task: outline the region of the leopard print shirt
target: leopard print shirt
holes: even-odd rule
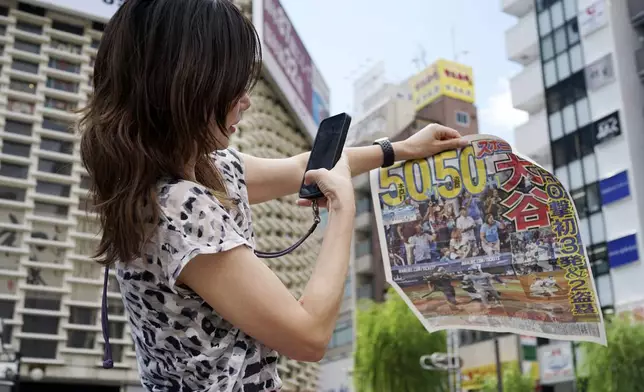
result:
[[[158,195],[162,216],[156,233],[144,248],[144,257],[130,262],[116,264],[117,275],[134,341],[140,377],[144,388],[151,392],[253,392],[278,391],[282,386],[277,372],[278,355],[222,318],[201,298],[191,290],[176,283],[177,278],[185,265],[198,254],[210,254],[225,251],[240,246],[254,247],[254,236],[251,223],[251,214],[241,158],[233,149],[216,152],[215,161],[224,178],[230,196],[238,207],[228,213],[207,189],[195,183],[186,181],[160,181]]]

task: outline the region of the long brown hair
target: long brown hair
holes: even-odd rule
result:
[[[163,177],[184,178],[186,163],[196,162],[195,172],[197,181],[214,192],[220,200],[227,200],[224,183],[210,153],[222,147],[222,138],[227,138],[226,116],[233,106],[258,80],[261,68],[261,50],[258,35],[250,20],[229,0],[127,0],[107,25],[96,57],[93,80],[94,91],[79,123],[81,133],[81,158],[92,180],[90,188],[101,224],[102,236],[95,258],[104,265],[120,261],[126,262],[140,256],[142,246],[149,238],[160,217],[156,191],[158,180]]]

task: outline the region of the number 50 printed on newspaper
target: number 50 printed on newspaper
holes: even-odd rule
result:
[[[470,146],[457,150],[450,150],[429,158],[397,163],[392,167],[371,171],[371,185],[376,219],[387,280],[407,303],[429,332],[453,328],[516,333],[562,340],[590,341],[606,345],[604,324],[593,277],[581,238],[577,213],[573,201],[558,179],[537,164],[515,152],[507,142],[492,136],[470,136]]]

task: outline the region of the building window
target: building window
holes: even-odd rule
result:
[[[458,111],[455,113],[456,117],[456,123],[461,126],[464,127],[469,127],[470,123],[470,117],[469,113]]]
[[[95,334],[94,332],[75,330],[67,330],[67,347],[71,348],[84,349],[94,349]]]
[[[34,112],[34,104],[25,102],[12,100],[8,100],[8,105],[7,105],[9,110],[15,112],[28,115],[32,115]]]
[[[52,48],[58,50],[74,54],[81,54],[82,52],[82,47],[79,45],[58,40],[54,39],[52,39],[50,45]]]
[[[38,164],[38,171],[54,174],[67,176],[71,175],[72,167],[72,163],[62,162],[57,161],[41,158],[40,157]]]
[[[70,197],[70,186],[62,184],[45,181],[38,180],[36,186],[36,191],[37,193],[49,195],[57,197]]]
[[[80,36],[84,35],[84,30],[83,26],[74,25],[55,20],[54,20],[52,24],[52,28],[63,32],[76,35],[80,35]]]
[[[22,81],[22,80],[11,79],[10,81],[9,88],[13,90],[27,93],[31,94],[35,94],[36,90],[36,84],[35,84],[31,82]]]
[[[32,333],[54,335],[58,334],[59,317],[55,316],[54,317],[50,316],[30,315],[25,314],[23,317],[23,322],[22,331],[25,333]]]
[[[14,120],[10,120],[6,119],[5,124],[4,131],[10,133],[18,134],[20,135],[31,136],[32,132],[32,124],[20,122]]]
[[[42,137],[41,140],[40,149],[43,150],[51,151],[64,154],[72,154],[74,146],[73,142],[57,140],[57,139],[46,138]]]
[[[69,323],[76,325],[95,325],[97,317],[97,310],[92,308],[75,306],[70,306],[69,311],[70,309]]]
[[[16,22],[16,29],[29,33],[38,35],[42,34],[42,30],[43,30],[42,26],[34,24],[21,21]]]
[[[68,215],[69,208],[68,206],[48,203],[36,201],[34,204],[34,211],[35,215],[54,218],[62,219],[66,219]]]
[[[47,87],[50,88],[64,91],[72,93],[78,93],[78,83],[70,82],[48,77],[46,84]]]
[[[81,175],[80,188],[85,189],[89,189],[91,185],[91,181],[90,177],[83,175]]]
[[[1,150],[3,154],[18,156],[23,157],[29,157],[30,153],[31,145],[17,142],[9,141],[5,140],[2,146],[2,150]]]
[[[33,43],[20,40],[16,39],[14,43],[14,48],[23,51],[38,54],[40,53],[40,45],[38,44]]]
[[[97,49],[98,49],[98,48],[100,44],[100,40],[96,39],[92,39],[91,46],[92,48]]]
[[[48,108],[55,109],[68,112],[73,112],[76,108],[76,103],[62,100],[49,97],[46,97],[44,106]]]
[[[80,65],[72,63],[57,59],[50,58],[48,65],[51,68],[71,73],[79,74],[80,72]]]
[[[24,179],[28,178],[28,166],[24,165],[20,165],[6,162],[0,162],[0,176],[15,178]]]
[[[19,60],[14,59],[12,63],[12,69],[16,70],[17,71],[35,74],[39,73],[38,72],[39,66],[38,64],[25,61]]]
[[[38,16],[44,17],[46,15],[46,11],[45,8],[29,4],[23,2],[19,2],[18,5],[18,10]]]
[[[68,123],[58,120],[47,117],[43,118],[42,128],[46,129],[51,130],[67,133],[71,132],[72,127],[70,123]]]
[[[25,201],[26,193],[25,189],[16,188],[2,185],[0,185],[0,199],[13,201],[17,201],[21,202]]]
[[[105,28],[105,23],[95,22],[96,21],[92,22],[92,29],[98,31],[103,32]]]
[[[24,339],[24,338],[20,340],[20,352],[22,357],[29,358],[56,359],[57,341],[42,340],[30,339]]]

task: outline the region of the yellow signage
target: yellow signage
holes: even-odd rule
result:
[[[416,106],[416,110],[419,110],[440,97],[445,96],[471,103],[473,103],[475,99],[473,77],[473,72],[471,67],[458,63],[442,59],[440,59],[418,74],[409,79],[409,84],[412,94],[412,98]]]

